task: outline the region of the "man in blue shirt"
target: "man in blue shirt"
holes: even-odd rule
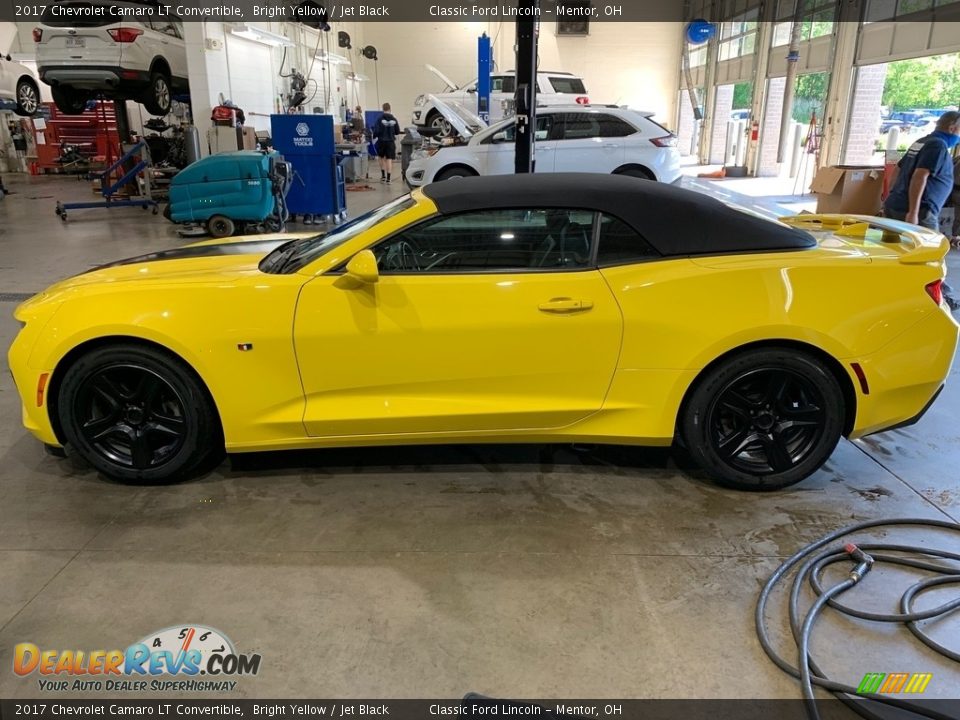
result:
[[[935,131],[912,144],[896,167],[891,189],[884,203],[884,216],[939,231],[940,214],[944,205],[952,193],[954,180],[952,151],[960,142],[960,111],[949,111],[940,116]],[[948,303],[953,310],[958,304],[949,287],[945,287]]]

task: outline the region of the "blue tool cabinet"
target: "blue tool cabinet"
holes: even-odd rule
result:
[[[287,205],[291,214],[301,215],[305,214],[332,216],[336,221],[346,216],[346,194],[342,168],[339,166],[334,137],[334,117],[329,115],[284,115],[276,114],[271,116],[272,136],[273,147],[293,166],[293,182],[287,198]]]

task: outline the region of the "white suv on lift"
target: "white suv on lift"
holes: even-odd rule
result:
[[[436,130],[439,137],[448,137],[451,133],[451,126],[434,102],[433,97],[473,113],[477,113],[477,79],[462,87],[458,86],[432,65],[425,66],[446,84],[445,91],[431,95],[426,94],[416,97],[412,120],[417,127]],[[548,106],[576,104],[589,104],[589,98],[582,79],[572,74],[563,72],[544,71],[537,74],[537,106]],[[506,73],[495,73],[491,75],[490,113],[489,119],[492,124],[512,115],[516,88],[516,78],[514,70]]]
[[[653,113],[605,105],[575,106],[538,108],[535,150],[536,172],[587,172],[624,175],[673,184],[680,179],[680,156],[676,146],[677,137],[652,119]],[[407,183],[414,187],[455,177],[506,174],[514,172],[514,139],[515,121],[511,118],[474,134],[465,145],[440,146],[438,150],[420,151],[411,161],[405,172]],[[470,132],[465,125],[459,133]]]
[[[145,6],[141,3],[118,0],[60,0],[47,6],[40,23],[33,31],[38,69],[41,80],[49,85],[57,108],[65,114],[81,114],[89,100],[97,95],[141,102],[151,115],[169,114],[173,95],[188,92],[186,51],[183,36],[182,21],[174,16],[122,16],[118,20],[117,9],[133,12]],[[91,3],[106,5],[109,9],[101,16],[69,14],[70,9],[90,8]]]
[[[40,105],[40,94],[38,85],[30,69],[23,64],[13,61],[9,54],[0,56],[0,100],[7,100],[14,103],[13,109],[15,113],[21,116],[31,116],[36,113]]]

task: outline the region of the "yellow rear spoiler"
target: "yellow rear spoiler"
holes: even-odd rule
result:
[[[793,227],[813,232],[829,232],[837,236],[866,239],[866,233],[873,228],[882,232],[880,241],[884,243],[895,243],[906,246],[904,254],[899,257],[899,263],[913,265],[943,261],[950,249],[950,244],[946,237],[939,232],[892,219],[870,216],[835,214],[800,214],[782,217],[780,221]]]

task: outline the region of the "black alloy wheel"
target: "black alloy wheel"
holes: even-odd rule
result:
[[[88,376],[74,399],[73,414],[88,444],[104,457],[123,467],[138,470],[145,470],[162,466],[183,446],[186,429],[184,401],[173,387],[154,372],[136,365],[118,364],[105,367]]]
[[[218,417],[209,397],[196,375],[178,359],[152,347],[132,345],[117,345],[95,349],[80,358],[67,369],[60,384],[56,404],[67,446],[108,477],[130,482],[151,483],[170,482],[186,478],[209,459],[222,453],[223,443]]]
[[[736,356],[707,373],[698,384],[688,400],[680,427],[688,449],[697,462],[722,484],[739,489],[765,490],[780,489],[800,481],[820,468],[833,451],[841,435],[845,412],[842,392],[836,379],[822,362],[811,356],[786,350],[756,350]]]

